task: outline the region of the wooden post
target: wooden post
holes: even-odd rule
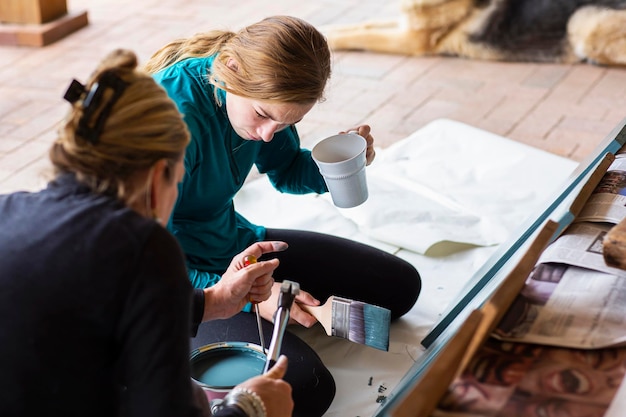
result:
[[[67,6],[65,0],[0,0],[0,21],[7,23],[23,23],[40,24],[49,22],[62,16],[67,13]]]
[[[44,46],[56,41],[69,34],[87,25],[88,21],[86,12],[76,13],[68,13],[66,0],[0,0],[0,45],[27,46]]]

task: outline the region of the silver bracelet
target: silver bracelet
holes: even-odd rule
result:
[[[233,405],[240,408],[250,417],[267,417],[267,414],[265,406],[258,394],[246,388],[237,387],[230,391],[224,399],[223,406],[229,406]]]

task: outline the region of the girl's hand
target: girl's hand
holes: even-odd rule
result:
[[[290,324],[297,323],[305,327],[309,328],[317,322],[317,319],[303,310],[298,305],[299,303],[307,305],[316,306],[320,305],[319,300],[315,299],[310,293],[300,290],[290,310]],[[260,312],[262,317],[271,322],[273,322],[274,316],[278,306],[278,299],[280,292],[281,283],[275,282],[272,288],[272,295],[265,301],[259,304]]]
[[[370,165],[375,158],[374,139],[370,133],[371,129],[369,125],[359,125],[361,126],[354,127],[350,129],[346,132],[341,132],[339,133],[355,132],[361,136],[365,139],[367,143],[366,154],[366,165]]]

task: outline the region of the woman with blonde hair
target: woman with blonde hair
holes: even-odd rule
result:
[[[73,106],[49,153],[56,175],[44,190],[0,195],[0,335],[5,342],[0,349],[0,407],[3,416],[49,415],[114,416],[210,416],[207,399],[190,377],[189,338],[192,326],[203,320],[227,318],[240,311],[249,299],[263,301],[269,297],[278,260],[269,260],[243,269],[243,258],[283,249],[284,242],[263,242],[252,245],[234,257],[221,282],[210,289],[194,291],[187,278],[184,256],[176,240],[165,227],[177,197],[177,185],[184,175],[183,155],[190,135],[175,105],[148,74],[136,70],[136,55],[130,51],[118,50],[105,57],[86,85],[73,81],[65,96]],[[214,415],[240,417],[290,416],[293,404],[290,385],[281,379],[286,370],[286,358],[282,358],[267,374],[250,379],[237,386]]]
[[[308,149],[302,149],[295,125],[323,98],[326,85],[331,73],[331,55],[325,38],[314,26],[298,18],[287,16],[271,16],[236,32],[215,30],[172,42],[154,54],[145,67],[177,104],[191,133],[191,142],[185,153],[186,174],[181,185],[178,200],[168,227],[179,240],[185,253],[191,282],[198,288],[209,287],[220,281],[230,258],[248,245],[265,240],[279,240],[289,243],[289,250],[264,258],[277,257],[282,264],[274,275],[277,280],[289,279],[299,282],[302,290],[291,313],[292,319],[306,327],[312,326],[317,320],[300,308],[299,304],[318,305],[332,294],[389,308],[394,319],[409,311],[417,299],[421,286],[419,274],[408,262],[381,250],[349,240],[310,231],[269,229],[252,223],[236,212],[233,201],[254,165],[267,176],[277,191],[297,194],[327,192],[327,187]],[[303,363],[291,366],[286,377],[294,386],[295,414],[299,416],[321,416],[329,406],[334,395],[334,381],[315,353],[293,335],[286,335],[283,346]],[[203,324],[193,344],[216,341],[215,335],[259,343],[259,338],[254,338],[254,316],[246,313],[253,307],[247,306],[244,312],[227,321]],[[369,125],[346,128],[357,132],[367,140],[366,160],[368,164],[374,160],[375,153]],[[276,282],[271,299],[258,305],[262,316],[271,322],[280,283]]]

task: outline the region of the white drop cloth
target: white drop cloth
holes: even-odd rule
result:
[[[527,217],[542,207],[575,168],[578,163],[452,120],[438,119],[388,148],[378,151],[374,163],[366,169],[370,196],[367,202],[353,209],[336,209],[327,195],[294,196],[275,192],[264,177],[247,183],[236,198],[236,209],[253,222],[274,228],[294,228],[328,233],[361,241],[398,255],[415,265],[422,277],[423,287],[419,300],[411,311],[391,326],[389,353],[326,335],[320,325],[312,329],[290,328],[317,351],[336,379],[337,395],[326,416],[332,417],[372,416],[380,405],[378,401],[391,392],[422,352],[421,341],[472,275]]]

